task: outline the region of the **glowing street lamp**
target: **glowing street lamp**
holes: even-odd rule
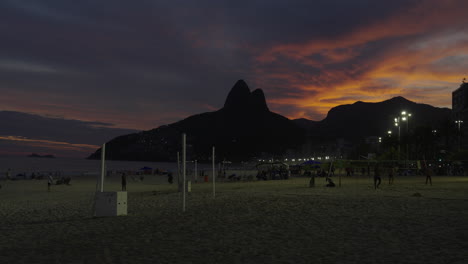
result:
[[[409,120],[412,115],[413,114],[409,113],[405,110],[403,111],[401,111],[401,115],[397,117],[394,118],[394,123],[397,128],[398,126],[398,160],[400,159],[401,145],[401,122],[405,121],[407,124],[407,135],[409,132]],[[408,155],[408,142],[406,145],[406,161],[407,163]],[[391,131],[388,131],[389,137],[391,136]]]
[[[461,146],[461,125],[463,122],[463,120],[456,120],[455,123],[458,124],[458,129],[459,145],[458,149],[460,152]]]
[[[400,120],[405,121],[407,124],[407,136],[409,132],[409,120],[412,115],[413,114],[409,113],[405,110],[404,109],[401,113],[401,116],[397,118],[399,122]],[[408,141],[406,144],[406,164],[409,157],[408,148]],[[400,146],[399,147],[400,149]]]
[[[400,128],[400,117],[398,117],[394,119],[395,121],[395,126],[399,127],[398,128],[398,154],[397,158],[398,156],[398,162],[400,159],[400,135],[401,137]]]

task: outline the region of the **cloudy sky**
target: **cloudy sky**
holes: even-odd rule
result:
[[[400,95],[416,102],[451,108],[451,94],[468,74],[468,0],[359,0],[249,1],[115,0],[2,0],[0,4],[0,108],[3,127],[7,121],[24,125],[0,129],[0,153],[21,153],[33,150],[52,153],[54,149],[67,147],[70,155],[77,152],[89,154],[101,142],[120,134],[149,129],[177,121],[190,115],[220,109],[230,89],[238,79],[244,79],[252,89],[259,88],[264,90],[270,110],[291,118],[323,119],[331,107],[361,101],[376,102]],[[46,133],[51,127],[55,133]]]

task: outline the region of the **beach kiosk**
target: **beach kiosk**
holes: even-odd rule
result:
[[[96,217],[113,216],[127,215],[127,192],[125,191],[104,192],[103,183],[104,185],[105,165],[105,143],[102,147],[101,160],[101,168],[100,189],[96,190],[95,201],[95,211],[94,213]]]
[[[116,192],[98,192],[96,196],[96,207],[95,216],[99,217],[106,216],[112,216],[127,215],[127,191],[118,191]]]

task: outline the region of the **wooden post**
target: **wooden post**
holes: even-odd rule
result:
[[[177,154],[177,162],[178,168],[177,175],[178,189],[179,187],[178,191],[180,192],[180,187],[179,189],[180,185],[180,156],[178,151]]]
[[[195,182],[197,182],[198,175],[197,166],[197,160],[193,161],[195,162],[195,173],[194,171]],[[193,179],[192,180],[193,182]]]
[[[339,171],[339,187],[341,187],[341,180],[342,168],[340,168]]]
[[[216,191],[215,190],[215,174],[216,176],[215,169],[215,148],[213,145],[212,152],[212,168],[213,172],[212,176],[213,186],[213,198],[215,198]]]
[[[183,173],[183,212],[185,212],[186,204],[186,200],[185,202],[186,196],[186,157],[186,136],[185,132],[182,136],[182,141],[183,149],[182,154],[183,170],[182,175]]]
[[[105,170],[105,149],[106,144],[105,143],[102,145],[101,154],[101,171],[100,188],[100,192],[102,192],[104,191],[103,186],[104,182]]]

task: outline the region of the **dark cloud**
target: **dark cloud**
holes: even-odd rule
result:
[[[189,1],[185,0],[163,1],[141,0],[135,1],[113,0],[94,1],[50,0],[5,0],[0,3],[0,33],[2,37],[0,44],[0,110],[59,115],[66,119],[111,123],[123,128],[148,129],[180,120],[189,115],[221,108],[232,84],[243,78],[252,88],[263,88],[271,109],[289,117],[306,117],[323,118],[334,103],[348,103],[357,98],[380,102],[390,94],[422,97],[437,106],[448,106],[451,88],[455,89],[463,76],[454,78],[465,65],[468,54],[466,31],[468,2],[461,0],[447,1],[429,0],[425,1],[411,0],[377,1],[366,0],[270,1]],[[422,82],[428,80],[438,84],[437,97],[430,97],[431,89],[424,89]]]
[[[29,139],[65,142],[73,144],[89,144],[100,145],[119,135],[127,134],[137,132],[136,130],[114,128],[112,124],[101,122],[88,122],[77,120],[73,120],[54,117],[46,117],[25,113],[9,111],[0,111],[0,119],[3,125],[0,128],[0,136],[8,136],[21,137]]]

